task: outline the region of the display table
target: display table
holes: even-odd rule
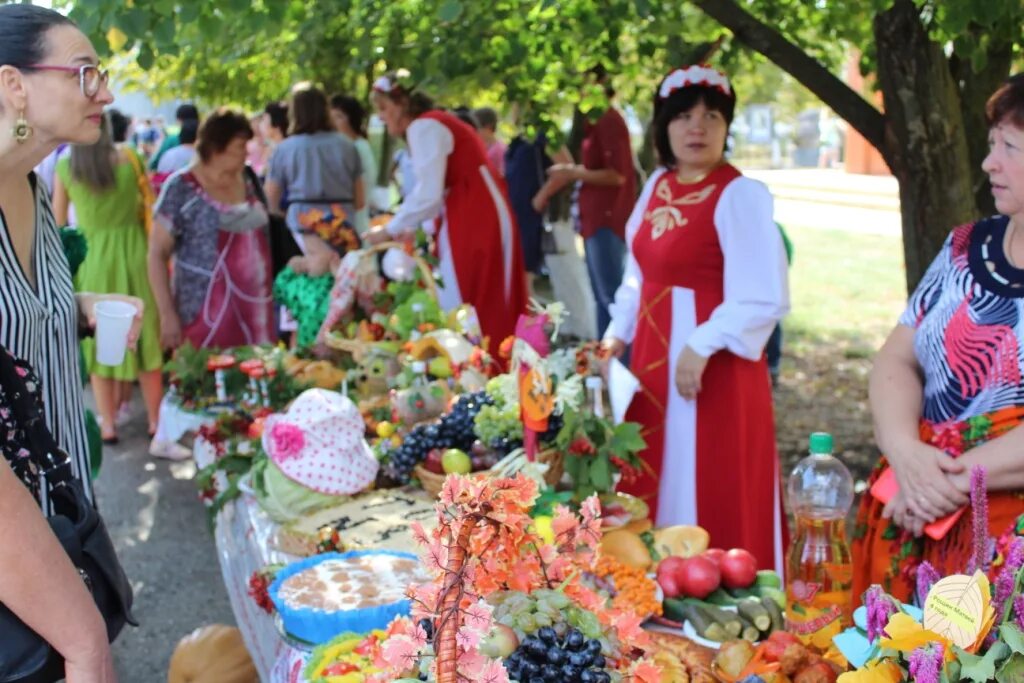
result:
[[[289,646],[280,635],[272,616],[263,611],[248,594],[249,580],[253,573],[271,564],[287,564],[300,558],[275,550],[271,544],[277,525],[264,513],[251,495],[244,492],[239,498],[225,506],[218,514],[214,536],[223,579],[238,627],[263,683],[298,683],[305,660],[305,653]],[[197,466],[201,468],[211,463],[214,457],[214,448],[203,439],[196,439],[194,453]]]

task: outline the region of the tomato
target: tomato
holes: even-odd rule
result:
[[[721,571],[723,584],[728,588],[745,588],[750,586],[755,582],[757,575],[757,560],[750,552],[743,549],[731,549],[723,555],[719,566]]]
[[[680,557],[667,557],[660,562],[657,569],[657,582],[662,589],[666,597],[673,598],[680,596],[682,592],[679,579],[680,571],[686,560]]]
[[[702,556],[707,558],[716,564],[716,566],[720,566],[721,560],[725,553],[724,549],[718,548],[710,548],[703,552]]]
[[[719,587],[721,582],[721,574],[714,562],[701,556],[685,559],[676,576],[683,595],[703,599]]]

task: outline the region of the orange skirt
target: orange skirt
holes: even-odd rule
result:
[[[882,516],[883,504],[866,491],[861,500],[854,529],[852,547],[854,571],[852,591],[854,606],[860,605],[864,590],[877,583],[892,596],[905,602],[911,602],[915,591],[917,568],[924,561],[928,561],[941,576],[965,572],[973,553],[973,534],[970,510],[963,514],[947,535],[938,541],[925,536],[917,538]],[[920,431],[922,440],[956,457],[981,444],[1005,433],[1024,421],[1024,408],[1014,407],[979,416],[960,422],[938,426],[922,420]],[[1024,534],[1024,491],[997,491],[988,494],[989,535],[997,539],[996,550],[1001,556],[1012,537]],[[887,466],[884,455],[869,477],[869,486],[875,482]],[[992,579],[1000,563],[997,556],[992,564]]]

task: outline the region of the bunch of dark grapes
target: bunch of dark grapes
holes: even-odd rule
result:
[[[535,634],[525,638],[517,650],[503,661],[509,676],[524,683],[610,683],[611,677],[605,670],[606,662],[601,652],[602,646],[599,640],[589,640],[577,629],[561,624],[555,627],[542,627]],[[564,632],[563,636],[559,637],[559,631]]]
[[[431,450],[454,448],[469,452],[475,439],[474,428],[474,418],[483,405],[493,404],[493,400],[484,391],[460,396],[452,410],[435,423],[417,425],[405,437],[400,445],[389,453],[388,462],[383,469],[385,477],[392,482],[403,485],[409,482],[413,470],[417,464],[423,461]]]
[[[470,451],[476,438],[474,427],[474,419],[484,405],[494,405],[494,400],[485,392],[481,391],[460,396],[450,412],[441,417],[439,424],[441,436],[447,443],[446,448],[457,448],[466,452]]]
[[[552,444],[555,440],[562,428],[564,423],[564,419],[562,414],[553,414],[548,417],[548,429],[539,437],[541,444]]]

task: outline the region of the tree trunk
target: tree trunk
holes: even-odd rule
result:
[[[988,152],[988,128],[984,104],[994,91],[1005,82],[1010,72],[1013,55],[1013,37],[1010,31],[1001,31],[997,34],[990,31],[982,31],[975,26],[970,29],[971,38],[978,41],[987,36],[986,63],[980,72],[975,72],[969,59],[961,59],[954,53],[950,60],[951,71],[960,86],[961,100],[961,109],[970,158],[971,184],[975,203],[980,215],[990,215],[996,212],[987,175],[981,169],[982,162]]]
[[[883,95],[886,115],[886,160],[899,182],[908,292],[913,290],[952,228],[975,217],[969,154],[958,89],[941,46],[931,41],[912,0],[895,0],[893,7],[875,16],[874,30],[878,60],[878,77]]]

